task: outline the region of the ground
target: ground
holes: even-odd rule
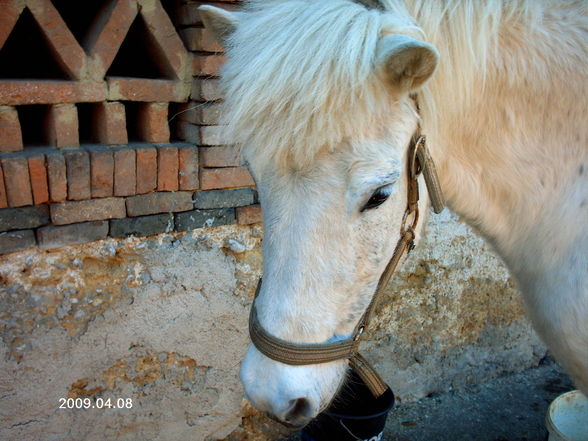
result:
[[[502,376],[483,383],[427,397],[415,402],[397,404],[388,417],[383,441],[546,441],[548,436],[545,426],[545,415],[550,402],[561,394],[574,388],[570,379],[552,359],[546,358],[538,367],[518,373]],[[296,434],[281,441],[299,441],[300,437]]]

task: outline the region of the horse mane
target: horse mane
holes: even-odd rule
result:
[[[424,121],[432,130],[436,123],[436,104],[451,105],[456,96],[467,100],[474,77],[484,77],[489,59],[493,56],[500,29],[509,21],[527,21],[539,9],[537,0],[437,0],[377,0],[384,10],[369,8],[352,0],[249,0],[244,4],[243,13],[247,15],[229,40],[227,46],[228,60],[223,69],[223,87],[226,96],[225,119],[228,137],[242,146],[246,154],[287,167],[303,168],[311,164],[319,152],[334,148],[343,140],[364,139],[374,133],[374,127],[383,124],[391,103],[383,90],[374,65],[377,41],[382,33],[399,33],[426,40],[437,46],[442,54],[442,60],[433,84],[423,87],[419,96]]]

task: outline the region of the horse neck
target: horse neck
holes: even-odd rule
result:
[[[559,8],[545,9],[540,28],[521,21],[502,25],[494,42],[487,47],[485,65],[481,67],[464,66],[462,58],[447,46],[451,39],[432,41],[446,57],[438,76],[432,80],[425,99],[424,126],[428,133],[433,156],[438,165],[440,178],[450,206],[493,242],[505,259],[515,259],[521,242],[529,239],[529,234],[536,233],[539,220],[546,217],[546,212],[557,209],[557,203],[577,182],[578,161],[588,164],[588,129],[585,123],[588,111],[584,97],[588,96],[588,84],[586,80],[588,31],[585,16],[580,12],[581,5],[576,1],[577,15]],[[467,72],[468,79],[455,74],[460,68]],[[464,90],[456,81],[465,82],[469,90]]]

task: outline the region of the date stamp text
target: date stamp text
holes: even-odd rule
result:
[[[59,409],[129,409],[133,408],[133,398],[97,398],[93,399],[89,398],[59,398]]]

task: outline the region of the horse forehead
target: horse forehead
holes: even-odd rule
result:
[[[303,168],[299,168],[293,165],[287,166],[282,166],[276,161],[267,161],[261,160],[258,164],[254,160],[249,163],[260,177],[260,187],[264,187],[274,194],[289,192],[305,194],[311,194],[315,189],[338,188],[345,190],[360,187],[364,187],[382,179],[394,180],[398,178],[403,168],[403,150],[385,140],[366,140],[359,142],[347,142],[331,151],[326,150],[317,156],[311,164]]]
[[[249,166],[261,181],[262,185],[265,182],[279,183],[284,186],[292,183],[297,185],[303,182],[311,183],[317,181],[332,179],[334,177],[343,175],[348,168],[351,158],[344,154],[345,146],[340,147],[338,146],[330,149],[326,147],[316,154],[306,164],[299,164],[288,155],[272,155],[270,151],[268,156],[262,149],[252,149],[244,150],[245,158]]]

